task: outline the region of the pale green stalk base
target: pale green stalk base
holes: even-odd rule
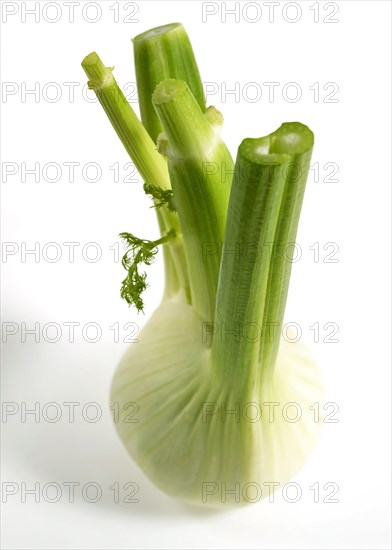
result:
[[[226,509],[252,503],[246,496],[248,483],[250,499],[255,483],[262,488],[262,498],[268,497],[268,483],[277,482],[276,492],[300,470],[317,444],[321,423],[315,423],[311,407],[316,402],[323,403],[323,391],[317,366],[301,342],[291,343],[282,342],[272,382],[261,388],[248,388],[247,393],[240,395],[229,379],[224,383],[216,377],[211,360],[211,347],[201,339],[201,320],[190,306],[166,302],[159,307],[140,334],[138,343],[130,346],[119,365],[112,383],[111,403],[119,403],[120,417],[115,426],[128,452],[151,480],[166,493],[193,505]],[[296,423],[288,422],[283,415],[283,405],[295,402],[302,410],[302,418]],[[251,402],[259,404],[263,414],[258,422],[250,422],[246,417],[254,418],[254,407],[247,408]],[[138,404],[138,412],[133,417],[138,423],[128,423],[129,402]],[[281,403],[275,410],[274,422],[269,422],[268,407],[265,403]],[[224,488],[233,489],[240,487],[239,499],[232,495],[224,501]],[[239,420],[231,413],[222,418],[224,407],[228,410],[241,410]],[[206,417],[206,408],[219,411]],[[289,414],[295,416],[291,408]]]

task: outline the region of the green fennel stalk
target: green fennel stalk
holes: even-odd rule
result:
[[[167,78],[180,79],[186,82],[203,113],[206,109],[203,87],[191,44],[184,28],[180,23],[174,23],[151,29],[138,35],[133,39],[134,57],[138,90],[139,103],[141,114],[141,119],[150,136],[155,142],[162,131],[162,127],[157,114],[152,106],[152,96],[157,85]]]
[[[262,376],[267,376],[273,368],[278,350],[292,264],[288,261],[284,254],[285,246],[295,240],[313,144],[313,134],[307,127],[299,123],[285,123],[276,131],[268,136],[258,139],[245,139],[239,147],[236,163],[225,234],[217,301],[216,322],[220,330],[223,326],[227,336],[224,341],[220,337],[213,342],[213,352],[216,364],[220,364],[226,376],[230,374],[238,385],[260,385]],[[238,338],[238,331],[253,329],[263,330],[264,337],[255,343],[250,338]],[[254,366],[248,368],[245,376],[238,370],[241,363]]]
[[[165,132],[164,136],[158,142],[159,150],[168,157],[169,172],[183,235],[187,258],[193,306],[203,320],[208,321],[213,319],[220,264],[220,253],[209,256],[206,261],[203,257],[203,248],[207,242],[219,247],[223,240],[230,189],[231,177],[227,177],[226,172],[232,172],[234,164],[225,144],[200,108],[187,85],[182,81],[170,79],[162,82],[156,87],[152,100]]]

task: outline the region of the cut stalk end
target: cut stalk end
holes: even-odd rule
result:
[[[171,23],[163,26],[156,27],[136,36],[133,40],[135,65],[139,100],[142,122],[154,141],[163,130],[162,126],[152,105],[151,98],[157,85],[165,79],[178,79],[184,81],[188,86],[202,111],[206,110],[204,91],[198,68],[189,38],[183,26],[179,23]]]
[[[181,33],[185,32],[183,27],[181,23],[172,23],[156,27],[142,33],[141,33],[132,39],[133,44],[140,43],[144,41],[148,41],[154,38],[158,38],[160,34],[161,35],[173,32]]]
[[[183,80],[167,79],[157,85],[152,97],[152,102],[172,148],[173,155],[178,158],[185,158],[194,157],[200,160],[208,160],[209,155],[215,150],[217,143],[214,133],[192,92]]]
[[[158,105],[174,101],[185,94],[187,90],[187,86],[186,83],[180,80],[168,79],[158,84],[153,94],[152,98],[153,104]]]
[[[269,136],[270,140],[270,153],[281,153],[293,155],[301,155],[313,147],[314,141],[314,134],[307,126],[298,122],[289,122],[281,125],[274,133]]]
[[[281,157],[284,161],[284,156],[291,155],[300,155],[309,150],[313,146],[314,140],[313,132],[306,126],[298,122],[283,123],[274,133],[267,136],[259,138],[248,138],[244,139],[239,148],[242,156],[246,158],[251,162],[259,164],[264,164],[267,158],[278,161]]]
[[[99,56],[96,52],[92,52],[84,58],[81,64],[89,80],[89,88],[96,89],[104,85],[113,83],[114,79],[112,73],[112,68],[106,67],[103,63]]]

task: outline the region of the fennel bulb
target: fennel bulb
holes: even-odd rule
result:
[[[200,77],[189,40],[181,24],[171,24],[148,31],[133,39],[142,125],[119,89],[110,68],[105,67],[95,52],[81,62],[100,102],[145,182],[144,190],[153,197],[162,236],[155,241],[145,241],[128,232],[120,234],[130,246],[122,261],[127,273],[120,294],[129,303],[143,310],[142,292],[146,289],[146,274],[139,271],[140,263],[151,264],[160,244],[164,250],[166,285],[163,300],[141,332],[138,343],[130,346],[116,370],[111,389],[111,403],[117,403],[121,414],[115,426],[128,452],[160,490],[191,504],[225,508],[254,502],[253,487],[263,487],[283,485],[298,472],[317,443],[320,429],[309,410],[323,395],[319,369],[302,342],[289,342],[280,338],[292,264],[283,255],[284,247],[295,240],[313,145],[313,133],[299,122],[286,123],[267,137],[244,140],[239,147],[235,165],[221,137],[222,115],[212,107],[206,109]],[[130,403],[138,404],[137,422],[127,421]]]

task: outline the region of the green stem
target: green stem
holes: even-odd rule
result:
[[[191,303],[190,290],[188,281],[188,277],[184,283],[184,276],[187,275],[187,270],[184,246],[182,237],[176,236],[176,239],[162,246],[164,263],[165,283],[163,294],[163,299],[168,299],[178,293],[181,289],[185,289],[186,298],[188,303]],[[156,209],[156,213],[161,235],[165,235],[167,228],[165,225],[162,214],[159,209]],[[180,264],[184,266],[181,270],[176,268],[175,257]],[[173,252],[173,247],[177,245],[179,246],[177,254]],[[181,281],[179,277],[179,271],[184,274]],[[182,256],[183,260],[179,260]]]
[[[170,188],[170,181],[168,176],[164,159],[156,152],[156,147],[118,86],[113,75],[112,68],[105,67],[97,53],[92,53],[83,60],[82,65],[89,79],[89,88],[94,90],[101,104],[120,139],[142,177],[147,182],[152,182],[162,188]]]
[[[116,82],[110,67],[105,67],[98,55],[94,52],[84,58],[82,65],[89,80],[89,87],[94,90],[113,127],[142,177],[144,181],[165,189],[171,189],[169,176],[165,159],[159,154],[154,143],[122,93]],[[157,211],[158,220],[162,234],[174,229],[176,233],[177,243],[165,247],[165,263],[171,272],[176,271],[178,281],[189,299],[189,286],[187,269],[183,247],[180,243],[182,239],[177,215],[164,206]],[[172,288],[172,292],[180,291],[180,288]],[[164,293],[169,294],[168,287]],[[167,281],[169,273],[166,273]]]
[[[186,82],[199,105],[201,109],[205,112],[205,100],[202,82],[200,76],[190,41],[184,27],[179,23],[173,23],[151,29],[133,38],[134,55],[140,110],[143,124],[154,141],[162,131],[162,126],[152,104],[151,98],[156,87],[160,82],[169,78],[179,79]]]
[[[239,391],[249,391],[260,386],[262,380],[272,373],[280,338],[276,336],[271,343],[270,335],[275,323],[281,328],[288,287],[291,264],[287,263],[281,253],[287,243],[295,239],[313,142],[313,135],[307,127],[297,123],[286,123],[275,132],[261,139],[245,139],[239,147],[229,206],[220,272],[212,349],[214,367],[230,385],[235,384]],[[297,169],[301,173],[301,177],[293,177]]]
[[[216,131],[217,117],[213,116],[214,124],[210,124],[211,115],[204,114],[186,84],[182,81],[170,79],[159,83],[153,95],[153,102],[165,132],[158,142],[159,150],[167,156],[175,203],[178,212],[185,245],[190,281],[193,306],[204,321],[213,321],[222,244],[233,169],[233,162],[225,145]]]
[[[279,222],[275,238],[275,243],[269,276],[267,294],[263,322],[263,326],[275,326],[272,342],[263,339],[260,351],[260,360],[262,365],[266,365],[266,373],[272,370],[275,363],[280,343],[283,320],[289,286],[292,264],[287,253],[287,247],[295,244],[298,226],[311,159],[314,141],[313,133],[307,126],[297,123],[284,123],[271,137],[270,151],[277,154],[284,152],[291,155],[291,162],[286,166],[285,179],[285,188],[279,216]]]

